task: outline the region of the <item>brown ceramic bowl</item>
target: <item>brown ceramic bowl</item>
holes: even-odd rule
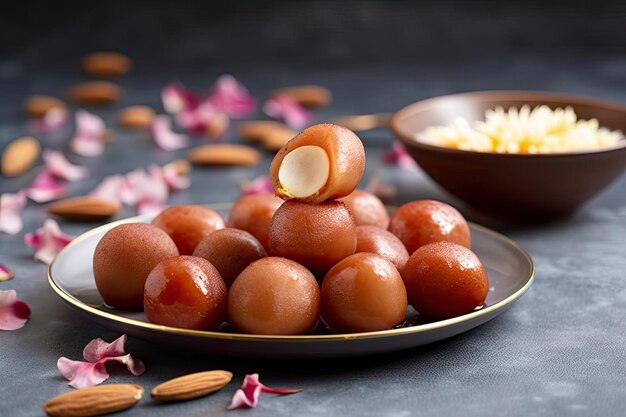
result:
[[[459,150],[423,144],[414,139],[415,135],[430,126],[451,124],[456,117],[463,117],[469,121],[484,120],[484,111],[500,105],[505,108],[527,104],[533,106],[544,104],[552,108],[572,106],[579,118],[588,119],[597,118],[601,126],[626,132],[626,107],[603,101],[544,92],[502,92],[476,92],[437,97],[412,104],[397,112],[392,118],[391,129],[422,169],[445,189],[468,204],[479,213],[507,221],[543,221],[567,216],[621,175],[626,170],[626,140],[619,147],[583,152],[540,154],[501,154]]]

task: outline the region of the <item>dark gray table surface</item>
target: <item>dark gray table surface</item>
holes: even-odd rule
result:
[[[539,227],[497,227],[528,249],[536,263],[536,281],[532,288],[504,315],[465,334],[419,349],[378,356],[318,361],[290,361],[222,358],[195,354],[130,338],[126,349],[146,363],[147,373],[137,378],[115,371],[109,382],[139,383],[148,390],[168,378],[195,371],[219,368],[235,372],[234,382],[212,396],[179,404],[159,405],[147,398],[123,416],[208,416],[226,414],[226,407],[245,374],[259,372],[263,381],[272,386],[304,388],[302,393],[284,397],[263,396],[257,409],[228,412],[233,416],[318,416],[501,415],[562,416],[586,415],[623,416],[626,403],[626,177],[621,178],[567,221]],[[334,69],[309,69],[301,67],[241,67],[234,72],[258,98],[273,87],[301,83],[320,83],[334,91],[335,104],[317,113],[317,121],[336,115],[395,110],[420,98],[461,91],[485,89],[536,89],[560,91],[626,103],[626,60],[619,58],[593,59],[585,61],[522,58],[449,66],[424,64]],[[16,236],[0,235],[0,261],[17,269],[17,278],[0,284],[1,289],[14,289],[32,308],[31,321],[16,332],[0,332],[0,417],[40,416],[43,401],[70,389],[56,369],[56,359],[62,355],[79,360],[84,345],[95,337],[112,340],[119,335],[95,324],[66,306],[48,287],[45,265],[32,261],[32,251],[22,243],[23,234],[39,227],[47,216],[41,206],[30,202],[23,214],[25,230]],[[58,94],[82,76],[75,71],[26,72],[18,61],[2,61],[0,68],[0,139],[3,145],[26,132],[26,124],[19,105],[28,93]],[[157,151],[143,133],[119,131],[101,158],[70,157],[74,162],[90,166],[91,177],[70,185],[70,193],[77,196],[93,188],[103,176],[145,166],[152,161],[164,163],[185,153]],[[259,167],[193,169],[191,189],[173,194],[169,204],[225,202],[237,199],[241,181],[266,173],[272,155],[267,154]],[[158,90],[168,80],[179,79],[196,88],[207,89],[217,73],[213,70],[168,72],[145,68],[119,81],[127,93],[121,102],[111,107],[91,108],[113,126],[118,109],[129,104],[159,105]],[[377,164],[392,140],[390,132],[379,130],[362,134],[367,150],[368,164],[364,182],[376,171],[401,190],[395,204],[426,197],[459,204],[421,173],[415,174]],[[33,172],[12,180],[2,179],[2,192],[12,192],[30,183],[34,176]],[[96,225],[59,223],[70,234],[79,234]],[[45,142],[45,146],[62,149],[68,138]],[[128,208],[117,217],[122,218],[135,213]],[[238,141],[233,129],[227,139]]]

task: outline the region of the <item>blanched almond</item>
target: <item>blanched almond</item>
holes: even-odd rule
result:
[[[253,148],[244,145],[226,144],[218,144],[216,145],[203,145],[190,150],[188,154],[188,158],[191,163],[198,165],[231,165],[250,166],[257,165],[261,159],[261,154]]]
[[[309,108],[316,108],[328,106],[332,101],[332,93],[325,87],[313,85],[302,85],[300,86],[295,86],[278,89],[270,93],[270,96],[275,96],[280,95],[288,97],[300,104],[301,106]]]
[[[231,372],[220,370],[210,371],[195,373],[172,379],[159,385],[152,390],[151,395],[154,399],[161,401],[178,401],[196,398],[207,395],[221,389],[231,381],[233,375]]]
[[[121,95],[121,89],[116,85],[110,82],[102,81],[93,81],[78,84],[70,88],[67,93],[68,98],[72,101],[79,104],[109,104],[118,101]]]
[[[119,212],[119,206],[111,201],[98,197],[84,196],[62,200],[54,203],[48,206],[48,212],[69,221],[94,221],[103,220],[113,216]]]
[[[144,391],[141,386],[128,384],[109,384],[80,389],[62,394],[46,402],[43,406],[43,410],[49,417],[84,417],[97,416],[115,412],[130,408],[139,402],[143,395]]]
[[[281,123],[273,121],[248,121],[250,122],[245,122],[240,125],[239,132],[241,137],[251,142],[258,143],[270,151],[276,151],[278,150],[297,134],[297,132]]]
[[[120,126],[131,128],[145,128],[150,126],[154,117],[155,113],[153,109],[147,106],[133,106],[123,109],[120,113],[119,118],[119,122]]]
[[[27,98],[24,104],[24,109],[27,116],[31,118],[40,118],[44,117],[47,112],[53,108],[60,108],[65,107],[65,104],[60,100],[54,97],[43,95],[32,95]]]
[[[17,176],[25,172],[33,166],[40,153],[40,144],[34,137],[23,137],[15,140],[8,144],[2,155],[1,164],[1,171],[4,176]]]
[[[118,76],[128,73],[132,68],[132,62],[130,58],[124,55],[114,52],[98,52],[86,55],[81,62],[84,72],[90,75],[98,77],[103,76]]]

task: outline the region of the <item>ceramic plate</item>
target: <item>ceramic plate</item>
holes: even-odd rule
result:
[[[253,335],[236,333],[226,325],[218,331],[198,331],[151,324],[142,312],[130,312],[112,309],[105,306],[96,288],[92,268],[93,253],[100,238],[110,229],[122,223],[135,222],[149,222],[153,216],[139,216],[107,224],[89,231],[78,237],[62,250],[49,267],[49,282],[56,294],[91,320],[116,331],[155,342],[208,353],[255,357],[290,357],[297,358],[354,356],[402,350],[430,343],[454,336],[478,326],[496,317],[510,307],[531,285],[534,277],[534,268],[532,260],[525,250],[513,241],[500,234],[481,226],[470,224],[473,249],[482,261],[487,270],[490,282],[490,290],[484,306],[471,313],[450,319],[431,322],[423,320],[415,311],[409,308],[405,322],[392,330],[350,334],[336,334],[329,331],[320,324],[309,335],[293,336]],[[230,204],[207,206],[227,217]]]

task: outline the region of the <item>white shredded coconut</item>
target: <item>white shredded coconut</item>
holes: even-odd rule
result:
[[[548,153],[581,151],[618,146],[625,138],[621,131],[600,127],[597,119],[579,120],[571,107],[552,109],[545,105],[538,106],[532,109],[528,104],[520,108],[512,107],[506,111],[501,106],[485,111],[485,121],[476,121],[471,124],[464,118],[457,118],[451,125],[429,127],[415,136],[418,141],[432,145],[473,151],[503,153]]]

